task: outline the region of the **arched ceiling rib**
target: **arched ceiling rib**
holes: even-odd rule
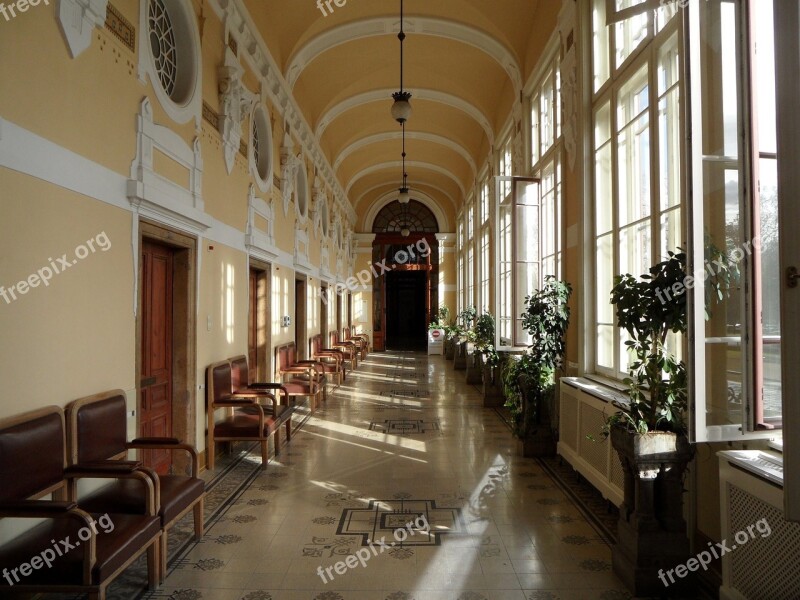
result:
[[[422,132],[407,131],[405,135],[407,140],[418,140],[432,143],[447,147],[460,155],[469,164],[473,175],[477,174],[477,167],[475,161],[466,148],[450,139],[440,135]],[[333,166],[335,172],[341,165],[353,152],[371,145],[390,140],[402,140],[402,131],[395,131],[376,134],[362,138],[350,144],[339,153]]]
[[[391,171],[394,176],[402,170],[403,165],[402,161],[390,161],[374,164],[364,169],[355,174],[347,183],[345,187],[345,192],[349,195],[351,189],[356,182],[362,178],[370,174],[385,170]],[[407,169],[422,169],[440,174],[454,182],[464,196],[466,195],[463,183],[447,169],[435,164],[419,161],[411,161],[407,160],[406,165]]]
[[[414,88],[412,101],[425,100],[442,104],[455,108],[467,114],[483,128],[490,145],[494,145],[494,131],[489,120],[483,112],[474,105],[459,97],[449,93],[437,90]],[[315,130],[316,137],[320,139],[329,125],[341,115],[352,109],[369,103],[378,102],[387,103],[396,89],[386,88],[361,93],[341,101],[325,111],[320,117]]]
[[[403,30],[408,34],[436,36],[470,45],[490,55],[502,68],[507,74],[516,91],[522,88],[522,77],[517,59],[504,45],[488,34],[473,27],[445,19],[419,16],[406,16]],[[348,23],[330,29],[310,40],[300,48],[296,49],[289,61],[285,73],[285,77],[290,86],[294,86],[307,66],[325,52],[342,44],[356,41],[366,38],[385,35],[397,35],[400,25],[398,17],[379,17],[371,19]]]

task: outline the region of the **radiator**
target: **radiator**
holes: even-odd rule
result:
[[[797,600],[800,596],[800,524],[786,521],[783,515],[782,464],[770,454],[755,450],[751,451],[726,451],[718,453],[720,460],[720,492],[722,536],[731,550],[722,556],[723,580],[719,597],[724,600]],[[765,518],[772,533],[765,537],[757,532],[747,536],[740,534]],[[736,537],[738,532],[741,540],[748,538],[745,544],[737,544]],[[758,475],[752,470],[765,470],[765,475]]]
[[[592,391],[593,386],[575,378],[562,378],[560,382],[559,401],[559,431],[558,454],[600,491],[604,497],[618,506],[623,502],[623,473],[621,463],[609,440],[603,439],[601,432],[607,417],[615,411],[614,407],[596,394],[589,394],[586,390]]]

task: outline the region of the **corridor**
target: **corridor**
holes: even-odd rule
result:
[[[610,550],[569,499],[534,460],[518,458],[512,433],[493,409],[483,409],[481,395],[441,356],[396,352],[370,355],[334,393],[219,520],[210,526],[202,543],[193,547],[170,573],[162,589],[150,597],[180,600],[521,600],[622,599],[631,597],[611,572]],[[340,575],[331,567],[384,536],[386,540],[364,562]],[[416,530],[401,544],[395,531],[423,514],[430,526],[430,535]]]

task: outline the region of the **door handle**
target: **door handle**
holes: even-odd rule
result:
[[[800,280],[800,274],[797,267],[792,266],[792,267],[787,268],[787,286],[790,288],[797,288]]]

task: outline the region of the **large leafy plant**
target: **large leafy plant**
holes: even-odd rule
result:
[[[492,314],[487,312],[482,314],[477,318],[473,329],[474,335],[474,343],[475,351],[483,356],[483,358],[487,365],[494,367],[499,364],[499,356],[495,350],[495,320]]]
[[[688,391],[686,365],[668,345],[670,333],[685,334],[688,326],[686,289],[694,284],[694,280],[688,277],[686,252],[668,252],[668,258],[651,267],[648,273],[636,278],[629,274],[616,277],[611,294],[611,303],[615,306],[618,326],[626,331],[628,338],[625,343],[631,357],[628,369],[629,375],[623,382],[628,386],[629,406],[617,404],[620,411],[608,419],[606,434],[609,426],[619,423],[640,434],[655,430],[685,433],[684,413],[687,407]],[[724,298],[739,274],[738,267],[729,257],[712,245],[706,243],[706,255],[715,259],[716,271],[712,274],[702,273],[707,280],[706,293],[706,318],[709,318],[708,305]]]
[[[510,357],[505,364],[503,378],[506,405],[510,410],[514,421],[515,433],[521,437],[525,436],[539,420],[540,407],[546,402],[553,403],[556,374],[562,368],[565,352],[565,337],[569,325],[570,311],[568,304],[572,291],[571,285],[548,275],[543,286],[525,299],[525,311],[522,315],[522,324],[531,337],[531,343],[524,354],[519,357]],[[523,406],[522,385],[526,387],[528,406]]]
[[[437,319],[431,322],[429,326],[429,330],[436,329],[442,329],[446,330],[449,325],[450,319],[450,310],[445,304],[439,307],[437,314]]]

